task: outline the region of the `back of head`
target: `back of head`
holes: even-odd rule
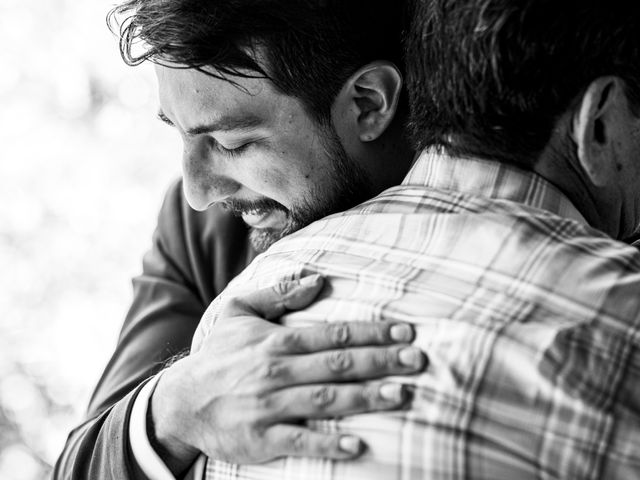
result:
[[[403,3],[395,0],[128,0],[110,12],[108,22],[120,24],[121,53],[128,64],[137,64],[148,59],[156,62],[178,64],[194,68],[211,67],[221,76],[231,75],[268,77],[282,93],[300,98],[317,120],[327,120],[333,100],[349,75],[368,62],[379,59],[400,63]],[[139,43],[143,43],[142,52],[134,52]]]
[[[415,145],[420,149],[435,145],[444,146],[450,153],[512,162],[529,169],[550,140],[556,122],[594,79],[611,74],[624,80],[628,96],[633,104],[640,105],[640,2],[618,0],[412,0],[410,18],[412,23],[406,43],[407,86],[411,105],[411,130]]]

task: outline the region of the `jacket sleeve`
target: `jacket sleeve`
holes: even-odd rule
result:
[[[53,479],[146,479],[133,459],[128,439],[128,423],[134,400],[143,383],[163,368],[168,360],[189,348],[192,337],[201,316],[209,303],[248,262],[254,256],[248,245],[247,229],[241,221],[220,210],[211,209],[206,212],[195,212],[187,205],[182,192],[181,182],[177,182],[169,189],[159,215],[157,228],[154,233],[152,247],[143,260],[143,273],[133,280],[134,298],[122,328],[116,348],[93,393],[84,422],[70,433],[63,451],[55,466]]]

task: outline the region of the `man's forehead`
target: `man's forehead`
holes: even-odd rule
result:
[[[277,91],[271,81],[265,78],[247,77],[219,73],[214,68],[206,67],[199,69],[185,66],[156,64],[154,66],[160,89],[171,89],[180,94],[211,95],[219,95],[217,96],[242,94],[250,96],[276,95]]]
[[[269,95],[263,87],[255,87],[256,79],[239,79],[244,83],[237,86],[228,81],[216,78],[194,69],[179,69],[156,66],[156,72],[158,76],[160,105],[158,117],[167,123],[177,123],[188,133],[201,133],[205,131],[224,131],[253,128],[261,124],[273,109],[277,101],[277,94]]]

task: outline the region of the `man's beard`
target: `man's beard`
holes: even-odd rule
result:
[[[328,125],[320,125],[319,130],[319,135],[328,160],[328,170],[327,174],[330,178],[329,186],[321,188],[315,187],[303,198],[295,201],[289,209],[273,199],[264,198],[253,201],[229,200],[223,202],[222,206],[233,214],[238,216],[248,212],[255,212],[266,213],[272,211],[281,211],[285,213],[287,218],[286,225],[281,229],[269,228],[252,228],[250,232],[250,240],[256,252],[262,252],[266,250],[274,243],[285,236],[294,232],[327,215],[348,209],[370,198],[374,195],[372,183],[362,168],[347,153],[341,143],[334,129]]]

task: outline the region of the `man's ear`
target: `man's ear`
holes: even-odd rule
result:
[[[395,117],[403,85],[403,79],[398,69],[393,63],[386,61],[377,61],[368,64],[359,69],[349,77],[335,101],[333,115],[338,117],[340,122],[347,122],[351,131],[363,142],[368,142],[378,139],[389,126]]]
[[[619,139],[621,131],[625,131],[620,122],[624,122],[629,108],[623,81],[617,77],[602,77],[593,81],[586,90],[580,102],[574,112],[572,122],[572,138],[576,145],[578,161],[583,170],[595,186],[605,186],[614,174],[622,169],[619,163]]]

